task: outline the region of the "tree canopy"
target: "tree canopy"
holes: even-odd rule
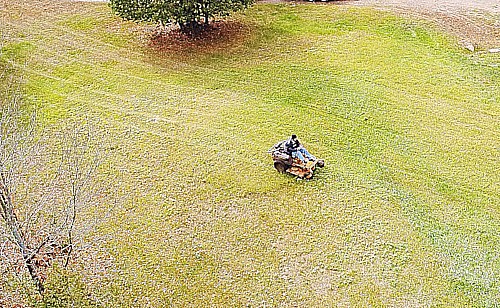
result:
[[[209,20],[212,18],[228,16],[232,12],[244,9],[253,3],[255,0],[111,0],[111,7],[118,15],[127,20],[152,22],[165,24],[172,23],[177,23],[183,32],[189,32],[197,30],[209,24]]]

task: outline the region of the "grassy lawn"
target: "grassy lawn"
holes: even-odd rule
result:
[[[116,19],[105,4],[77,3],[48,3],[33,1],[20,6],[11,2],[2,13],[5,45],[0,56],[16,63],[26,76],[26,98],[40,109],[43,122],[55,132],[90,117],[100,130],[109,132],[103,142],[111,152],[98,177],[109,191],[101,208],[112,208],[110,217],[93,235],[108,251],[100,257],[108,262],[107,273],[95,276],[89,283],[97,300],[109,307],[217,306],[316,307],[320,306],[359,307],[393,306],[492,307],[500,306],[500,75],[498,54],[466,54],[453,39],[424,22],[399,18],[384,12],[344,5],[257,5],[235,19],[246,25],[245,37],[226,49],[193,50],[183,53],[159,52],[149,47],[139,26]],[[328,164],[308,182],[276,173],[266,149],[294,132],[310,151]]]

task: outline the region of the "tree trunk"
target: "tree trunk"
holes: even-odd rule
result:
[[[41,279],[37,272],[36,266],[33,263],[32,259],[29,259],[28,255],[27,257],[26,255],[25,264],[34,283],[39,293],[42,295],[44,291],[44,287]]]
[[[189,21],[185,23],[179,23],[180,30],[185,34],[189,35],[194,36],[200,33],[203,27],[202,26],[200,23],[194,20],[195,21]]]
[[[20,230],[21,230],[17,217],[15,213],[9,188],[6,180],[6,176],[2,173],[0,176],[0,205],[2,210],[1,214],[4,219],[8,229],[12,235],[14,243],[18,246],[22,255],[24,263],[27,267],[28,271],[40,294],[42,294],[44,290],[43,284],[40,277],[37,272],[36,265],[32,263],[34,255],[31,255],[28,248],[25,243],[24,237]]]
[[[210,13],[209,9],[209,5],[210,5],[208,1],[204,3],[203,9],[204,21],[205,26],[206,28],[209,24]]]

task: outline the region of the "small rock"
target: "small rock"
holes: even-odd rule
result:
[[[489,52],[492,53],[499,53],[500,52],[500,48],[495,48],[493,49],[489,49]]]
[[[476,51],[475,50],[475,48],[473,44],[469,42],[464,42],[464,47],[468,50],[472,52]]]

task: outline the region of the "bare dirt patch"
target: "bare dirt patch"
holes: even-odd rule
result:
[[[202,32],[194,35],[189,35],[182,32],[178,28],[170,29],[166,31],[152,33],[149,42],[149,46],[158,52],[171,53],[175,53],[179,55],[185,55],[199,52],[208,53],[219,52],[225,50],[238,48],[251,33],[249,26],[237,21],[217,21],[212,23],[209,27]]]

